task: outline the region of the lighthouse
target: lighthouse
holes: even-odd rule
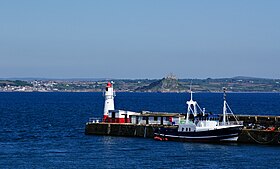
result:
[[[113,88],[113,82],[108,82],[106,88],[106,90],[104,94],[105,100],[104,107],[104,111],[103,120],[104,122],[108,121],[108,116],[109,110],[114,110],[114,100],[115,94]]]

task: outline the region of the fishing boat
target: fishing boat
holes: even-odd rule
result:
[[[191,97],[189,101],[187,101],[188,108],[187,113],[185,117],[185,120],[181,121],[178,125],[169,127],[161,127],[156,129],[154,133],[154,139],[157,140],[172,141],[195,142],[223,142],[228,141],[232,142],[237,141],[238,137],[240,134],[243,127],[242,122],[238,121],[236,117],[235,117],[226,100],[226,91],[224,87],[223,113],[222,118],[218,115],[214,115],[211,113],[206,113],[204,108],[203,111],[195,100],[193,100],[193,93],[194,92],[190,91]],[[229,115],[234,117],[235,121],[229,121]]]

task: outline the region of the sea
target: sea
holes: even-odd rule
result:
[[[85,135],[85,125],[90,117],[102,117],[103,113],[104,99],[101,93],[27,93],[15,92],[7,93],[0,93],[0,169],[13,168],[25,169],[42,168],[86,168],[97,169],[130,168],[140,169],[151,168],[166,169],[173,168],[177,169],[194,168],[211,168],[215,169],[220,168],[232,169],[241,168],[280,168],[280,146],[259,145],[231,143],[225,144],[192,143],[172,142],[163,142],[145,138],[135,138],[89,135]],[[189,93],[117,93],[115,100],[115,108],[124,110],[139,111],[173,112],[186,113],[186,101],[190,99]],[[227,93],[227,100],[234,114],[255,115],[280,115],[280,93]],[[202,108],[206,108],[207,113],[222,114],[223,98],[223,93],[194,93],[194,98]]]

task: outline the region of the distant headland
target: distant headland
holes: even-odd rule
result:
[[[0,80],[0,92],[99,92],[103,91],[104,87],[108,81],[114,81],[114,87],[116,91],[121,92],[185,92],[189,91],[191,86],[192,90],[198,92],[222,92],[222,88],[226,87],[229,92],[280,92],[280,79],[271,79],[259,78],[245,77],[241,76],[230,78],[220,78],[214,79],[210,78],[204,79],[179,79],[173,75],[169,75],[161,79],[92,79],[55,79],[35,79],[35,78]]]

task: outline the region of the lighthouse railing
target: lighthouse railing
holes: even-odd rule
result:
[[[95,123],[99,123],[103,121],[103,119],[99,117],[90,117],[87,123],[90,124]]]

